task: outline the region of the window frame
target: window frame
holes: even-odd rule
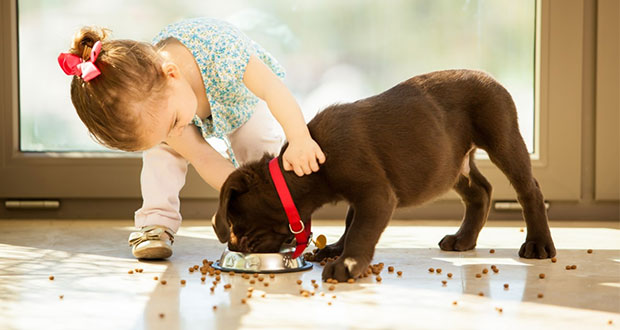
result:
[[[584,14],[584,1],[538,0],[537,5],[535,83],[535,133],[535,154],[532,160],[534,175],[539,181],[547,200],[572,201],[579,200],[581,195],[581,160],[582,136],[581,123]],[[10,45],[0,50],[0,140],[0,198],[140,198],[140,182],[141,159],[134,154],[76,153],[33,152],[24,153],[19,150],[17,14],[17,1],[1,1],[0,6],[0,39],[2,45]],[[494,187],[493,199],[514,200],[516,195],[503,174],[488,160],[480,159],[476,164]],[[190,166],[186,185],[181,192],[181,198],[218,198],[218,192],[205,184]],[[452,191],[442,199],[448,200],[459,199]]]

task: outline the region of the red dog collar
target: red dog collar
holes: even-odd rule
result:
[[[308,226],[304,228],[304,224],[301,220],[301,218],[291,196],[285,180],[279,166],[278,157],[276,157],[269,162],[269,168],[271,176],[280,199],[287,216],[289,223],[289,228],[294,235],[297,243],[296,249],[292,257],[293,259],[298,257],[304,251],[308,244],[308,241],[310,236],[311,224],[310,219],[308,222]]]

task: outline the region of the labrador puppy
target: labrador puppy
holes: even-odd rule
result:
[[[326,265],[322,275],[323,279],[333,278],[342,281],[357,277],[366,270],[373,257],[375,248],[396,207],[419,205],[432,200],[454,188],[465,204],[465,212],[461,226],[455,234],[445,236],[439,243],[441,249],[447,251],[463,251],[473,249],[490,210],[492,187],[476,167],[473,156],[477,147],[485,150],[494,164],[505,174],[516,191],[527,227],[527,236],[518,254],[525,258],[552,258],[556,253],[550,232],[542,191],[532,173],[529,155],[519,130],[515,105],[507,90],[486,73],[468,70],[447,70],[415,76],[380,94],[351,103],[331,105],[321,112],[307,125],[311,134],[326,155],[326,161],[315,174],[298,177],[292,172],[285,172],[284,177],[303,222],[307,224],[313,212],[326,203],[345,201],[349,204],[344,235],[340,239],[319,252],[318,258],[340,256],[337,260]],[[262,159],[242,166],[228,177],[221,190],[219,208],[213,220],[214,228],[220,242],[227,242],[230,250],[249,252],[277,252],[282,244],[293,237],[285,213],[269,173],[268,163],[274,156],[266,154]]]

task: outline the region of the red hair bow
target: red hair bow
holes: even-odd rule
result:
[[[58,58],[59,65],[67,75],[80,75],[84,81],[89,81],[102,73],[94,64],[101,50],[101,42],[97,41],[91,50],[89,61],[84,61],[82,58],[76,55],[68,53],[61,53]]]

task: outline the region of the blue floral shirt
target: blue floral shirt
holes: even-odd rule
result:
[[[285,74],[284,70],[274,57],[230,23],[216,19],[206,18],[194,18],[180,21],[167,26],[153,39],[153,44],[171,38],[175,38],[191,51],[199,67],[203,80],[212,115],[208,118],[200,118],[196,115],[193,122],[200,130],[202,135],[205,139],[213,137],[223,139],[226,144],[229,156],[234,165],[238,167],[232,148],[226,136],[249,120],[253,113],[253,109],[259,100],[243,83],[243,76],[250,56],[254,55],[264,62],[278,77],[284,78]]]

